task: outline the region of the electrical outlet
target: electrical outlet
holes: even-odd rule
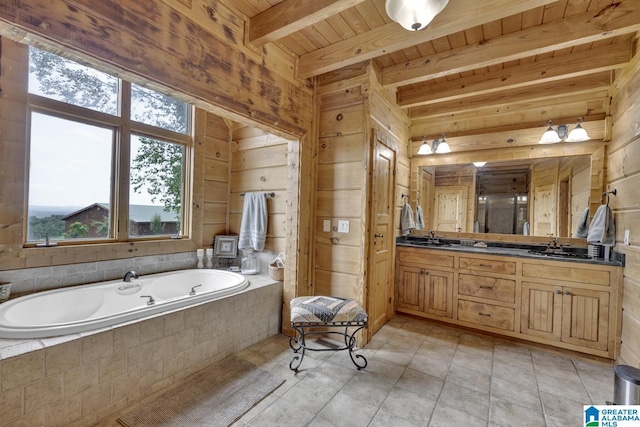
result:
[[[338,232],[343,233],[349,233],[349,221],[347,220],[339,220],[338,225]]]
[[[624,231],[624,245],[630,245],[630,230],[626,229]]]
[[[329,220],[324,220],[323,225],[323,231],[326,232],[330,232],[331,230],[331,221]]]

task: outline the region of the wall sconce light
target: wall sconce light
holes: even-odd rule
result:
[[[429,145],[425,135],[423,142],[417,153],[419,155],[426,155],[435,153],[440,154],[444,154],[452,152],[449,145],[445,139],[445,134],[443,134],[440,140],[437,139],[433,140],[432,145]]]
[[[391,19],[398,23],[404,28],[411,31],[417,31],[426,27],[433,19],[437,15],[441,12],[448,3],[449,0],[386,0],[385,5],[386,12]]]
[[[483,161],[480,162],[473,162],[473,165],[479,168],[480,167],[484,166],[487,163]]]
[[[553,129],[551,120],[547,121],[547,125],[548,127],[538,142],[540,144],[550,144],[564,141],[567,142],[578,142],[585,141],[590,139],[585,129],[580,125],[584,121],[584,117],[579,117],[577,126],[570,132],[568,130],[568,126],[563,124],[557,126],[555,130]]]

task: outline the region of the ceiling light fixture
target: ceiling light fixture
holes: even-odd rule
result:
[[[482,161],[480,162],[473,162],[474,166],[479,167],[481,167],[485,165],[487,163]]]
[[[387,13],[390,18],[401,25],[404,29],[416,31],[424,29],[444,8],[448,4],[449,0],[386,0],[385,7]]]
[[[585,129],[580,125],[584,122],[584,117],[579,117],[577,126],[570,132],[568,125],[562,124],[553,129],[551,120],[546,121],[548,128],[543,134],[541,138],[538,142],[540,144],[550,144],[564,141],[567,142],[578,142],[585,141],[590,139]]]
[[[442,134],[441,139],[434,139],[430,146],[425,135],[423,138],[423,142],[419,149],[417,153],[419,155],[427,155],[435,153],[440,154],[444,154],[452,152],[449,145],[445,139],[445,134]]]

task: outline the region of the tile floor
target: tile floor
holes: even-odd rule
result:
[[[613,372],[611,364],[555,351],[536,348],[407,317],[398,316],[382,328],[361,352],[369,360],[365,370],[357,371],[345,352],[308,352],[297,376],[288,367],[293,355],[284,336],[273,337],[242,352],[243,357],[285,379],[284,384],[236,423],[233,427],[256,426],[383,426],[500,426],[504,427],[583,426],[583,404],[605,404],[613,399]]]
[[[583,426],[583,404],[603,404],[613,400],[613,364],[557,351],[542,349],[407,317],[398,316],[382,328],[368,345],[358,352],[368,358],[368,366],[358,372],[345,352],[307,352],[298,374],[288,369],[293,353],[289,347],[287,337],[280,335],[269,338],[239,353],[244,358],[286,380],[284,384],[235,423],[233,427],[332,426],[340,427],[361,426],[401,427],[406,426],[500,426],[504,427]],[[113,422],[99,425],[118,425],[114,417]]]

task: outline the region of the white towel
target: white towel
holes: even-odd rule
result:
[[[422,207],[418,205],[416,209],[416,216],[415,229],[420,230],[424,228],[424,223],[423,212]]]
[[[523,224],[523,235],[528,236],[530,232],[530,226],[529,222],[525,221]]]
[[[589,226],[587,241],[589,244],[604,245],[608,245],[610,246],[615,244],[615,227],[613,214],[608,205],[601,205],[596,212]]]
[[[413,212],[411,206],[406,202],[402,209],[401,214],[401,227],[403,235],[408,235],[415,227],[414,217]]]
[[[238,246],[239,249],[252,249],[256,251],[263,251],[265,243],[268,219],[267,214],[266,196],[265,193],[246,193],[244,197],[244,201]]]
[[[473,225],[473,232],[475,233],[479,233],[479,221],[475,221]]]
[[[575,236],[577,238],[585,238],[588,236],[589,226],[589,208],[587,207],[583,212],[579,220],[576,231]]]

